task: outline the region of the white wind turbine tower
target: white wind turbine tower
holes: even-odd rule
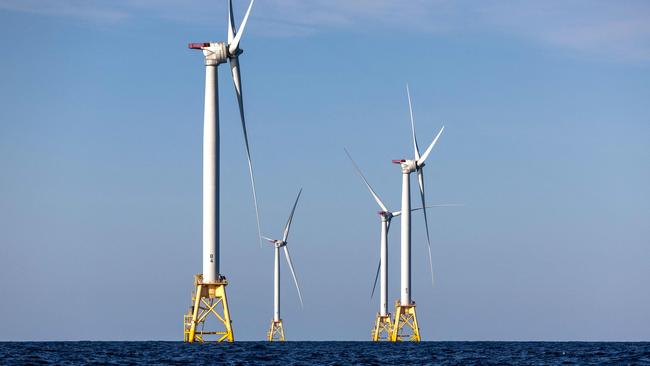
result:
[[[267,336],[268,341],[285,341],[285,337],[283,325],[280,313],[280,248],[284,249],[285,256],[298,292],[299,299],[302,307],[303,301],[297,279],[287,244],[289,233],[296,207],[302,191],[302,189],[300,189],[284,229],[282,238],[281,240],[262,237],[274,245],[275,256],[274,257],[274,309],[273,318]]]
[[[201,50],[204,56],[206,73],[205,88],[203,154],[203,272],[195,277],[195,290],[192,301],[193,306],[185,317],[185,325],[184,338],[186,342],[204,341],[204,335],[219,335],[218,341],[234,341],[225,291],[226,279],[220,272],[219,237],[219,118],[218,107],[218,66],[229,61],[237,98],[246,151],[255,207],[258,233],[258,241],[260,236],[259,214],[249,145],[244,113],[239,57],[243,52],[239,45],[253,5],[254,0],[251,1],[239,29],[235,31],[234,19],[232,9],[232,0],[228,0],[228,11],[227,44],[223,42],[189,43],[189,48]],[[212,312],[226,329],[222,332],[213,332],[203,331],[206,318]],[[216,307],[220,303],[224,309],[222,315],[217,315]],[[201,331],[196,330],[200,324]]]
[[[377,341],[390,340],[391,336],[392,324],[391,315],[388,311],[387,287],[388,269],[388,234],[392,218],[396,217],[401,215],[401,211],[390,211],[373,189],[354,160],[345,148],[345,152],[381,210],[377,212],[380,217],[381,228],[380,233],[380,259],[372,289],[371,298],[374,294],[378,279],[380,279],[380,302],[379,311],[377,315],[372,333],[372,340]],[[427,208],[440,207],[459,206],[456,204],[437,204],[426,206]],[[411,209],[411,212],[423,209],[419,208]]]
[[[404,159],[392,161],[400,165],[402,173],[402,183],[401,224],[401,273],[400,298],[396,305],[395,318],[391,337],[392,341],[410,340],[420,342],[420,337],[415,308],[415,304],[412,300],[411,285],[411,226],[410,173],[417,173],[422,207],[426,207],[425,200],[423,169],[427,158],[444,130],[443,126],[424,153],[420,154],[416,136],[409,88],[407,84],[407,92],[415,157],[411,160]],[[433,282],[433,272],[430,241],[426,209],[423,210],[426,231],[430,269]],[[407,336],[406,332],[411,332]]]

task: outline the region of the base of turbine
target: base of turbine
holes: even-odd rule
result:
[[[391,341],[392,329],[392,322],[390,314],[383,316],[378,313],[376,317],[375,325],[371,333],[372,341],[376,342],[383,341]]]
[[[203,283],[203,277],[201,273],[194,276],[194,285],[195,289],[192,295],[192,303],[187,314],[184,315],[184,341],[189,343],[198,342],[202,343],[212,341],[221,342],[225,341],[233,343],[234,339],[232,328],[232,323],[229,312],[225,288],[228,283],[225,277],[221,276],[217,282]],[[211,331],[205,329],[206,321],[210,317],[214,322],[220,330]]]
[[[396,305],[395,318],[391,336],[391,341],[396,342],[407,341],[420,342],[421,339],[417,320],[415,307],[416,307],[415,303],[408,305],[402,305],[397,300]]]
[[[267,340],[272,342],[273,341],[285,341],[285,338],[283,324],[281,318],[280,320],[271,322],[270,328],[267,334]]]

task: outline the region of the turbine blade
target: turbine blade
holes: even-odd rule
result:
[[[388,236],[388,234],[390,227],[392,219],[393,218],[391,218],[387,220],[387,226],[386,233]]]
[[[414,119],[413,115],[411,98],[408,83],[406,87],[407,89],[407,93],[409,105],[410,120],[411,122],[412,134],[414,149],[415,159],[416,161],[420,159],[419,147],[417,142],[414,124]]]
[[[434,204],[436,205],[431,205],[425,207],[427,208],[440,207],[451,207],[464,206],[464,204]],[[399,216],[401,215],[401,211],[394,211],[396,212],[392,212],[392,216],[395,217]],[[418,208],[411,209],[411,213],[412,212],[424,209],[422,207],[418,207]]]
[[[373,298],[376,287],[377,282],[379,277],[381,265],[381,259],[380,261],[377,268],[376,275],[374,280],[373,289],[372,287],[371,299]]]
[[[464,204],[434,204],[436,205],[432,205],[426,206],[426,208],[443,207],[455,207],[464,206]],[[411,209],[412,213],[414,211],[422,210],[423,209],[422,207],[418,207],[418,208]]]
[[[423,210],[426,231],[427,243],[428,254],[432,281],[432,286],[434,283],[434,279],[432,262],[431,247],[429,231],[427,215],[426,209]],[[424,182],[423,174],[422,169],[418,169],[418,180],[420,192],[422,207],[427,207],[425,203]]]
[[[235,28],[233,12],[232,7],[232,0],[228,0],[228,27],[227,32],[228,40],[228,44],[232,43],[233,40],[235,35]]]
[[[302,191],[302,187],[297,196],[296,200],[294,204],[287,222],[284,229],[283,236],[283,241],[286,242],[288,238],[290,228],[295,210]]]
[[[350,160],[358,173],[360,175],[371,194],[374,198],[377,203],[383,211],[388,212],[387,208],[383,203],[370,185],[358,166],[357,165],[347,150],[347,149],[344,148],[344,150]]]
[[[266,240],[271,243],[275,243],[275,240],[272,239],[265,236],[262,236],[260,237]]]
[[[258,238],[261,248],[261,233],[259,211],[257,199],[256,189],[249,144],[245,119],[240,71],[240,68],[237,55],[229,59],[235,88],[237,96],[241,122],[243,133],[247,157],[250,177],[255,208]]]
[[[303,301],[295,272],[290,255],[288,249],[287,245],[284,245],[284,250],[286,258],[292,274],[298,293],[299,299],[300,299],[301,307],[303,307]]]
[[[444,130],[444,126],[443,126],[432,142],[421,157],[417,159],[417,163],[418,165],[422,165],[424,163],[435,144]]]
[[[251,0],[251,1],[248,8],[243,20],[233,40],[228,44],[230,54],[236,54],[236,52],[239,48],[239,43],[241,39],[243,32],[248,20],[254,1],[255,0]]]

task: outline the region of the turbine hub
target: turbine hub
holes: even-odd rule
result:
[[[228,52],[228,57],[236,57],[242,54],[243,52],[243,50],[239,48],[237,48],[234,52],[230,52],[229,48],[227,46],[226,48]]]

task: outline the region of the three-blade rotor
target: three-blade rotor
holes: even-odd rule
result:
[[[423,209],[426,233],[428,253],[432,283],[434,283],[434,278],[432,261],[430,237],[427,214],[426,206],[423,169],[426,160],[444,130],[444,125],[440,130],[432,142],[421,156],[419,149],[415,129],[412,104],[409,87],[407,83],[407,93],[409,105],[409,110],[411,125],[414,153],[415,169],[416,169],[421,202]]]

